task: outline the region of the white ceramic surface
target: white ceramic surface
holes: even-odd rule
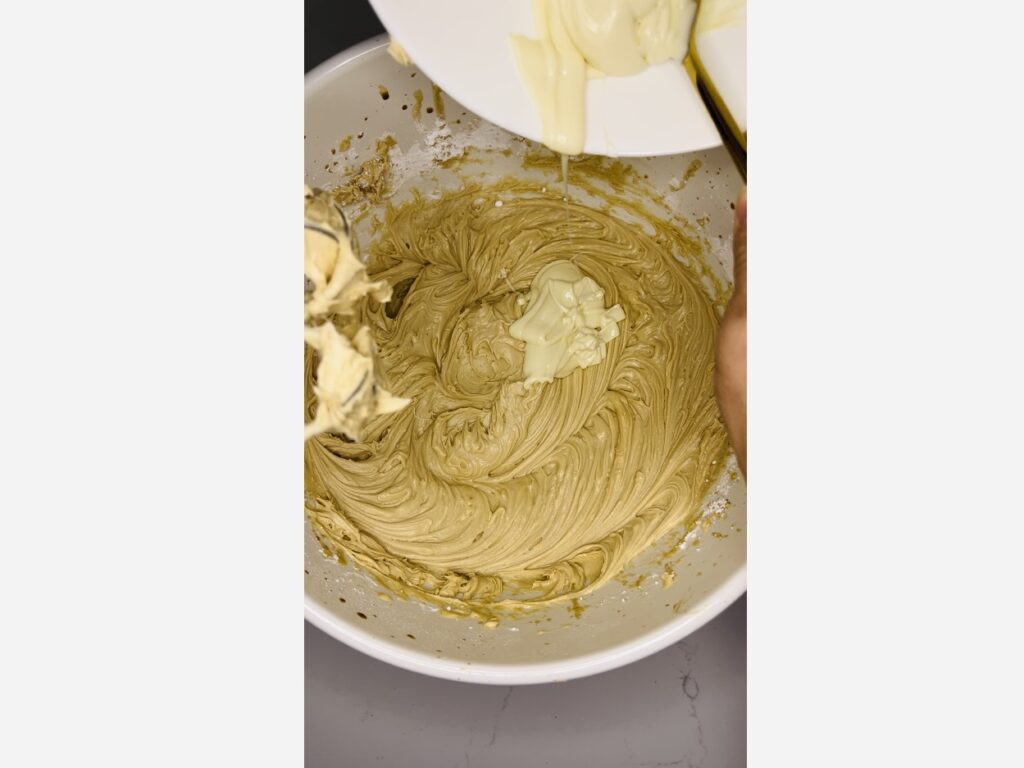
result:
[[[722,611],[745,591],[745,485],[724,480],[706,499],[707,522],[697,527],[671,561],[678,577],[668,588],[661,585],[662,565],[655,556],[672,542],[672,534],[632,563],[623,576],[582,599],[583,614],[577,619],[567,605],[556,605],[489,629],[475,621],[451,619],[419,601],[385,600],[380,586],[362,571],[325,558],[307,524],[305,550],[306,618],[348,646],[400,667],[453,680],[509,685],[567,680],[611,669],[649,655],[685,637]],[[512,173],[541,185],[559,184],[557,173],[542,169],[522,170],[520,156],[528,144],[477,118],[448,96],[443,97],[447,121],[425,111],[430,102],[431,84],[422,71],[397,65],[386,53],[387,37],[379,37],[346,51],[307,74],[305,104],[305,183],[326,188],[343,180],[345,170],[372,156],[377,137],[389,132],[397,140],[392,152],[396,202],[407,198],[414,187],[427,195],[462,184],[466,174],[485,179]],[[649,177],[650,189],[636,192],[649,208],[690,228],[705,242],[708,263],[723,279],[731,272],[731,205],[741,183],[724,147],[689,155],[629,160],[630,164]],[[486,152],[463,164],[459,177],[434,162],[460,152],[465,145],[513,150],[509,156]],[[361,243],[369,244],[369,213],[353,224]],[[414,90],[425,93],[420,121],[413,118]],[[644,576],[643,586],[625,586],[624,581],[635,583]]]
[[[746,23],[740,25],[716,28],[697,35],[695,41],[697,53],[709,79],[714,85],[739,129],[745,133],[747,128]]]
[[[370,0],[386,30],[405,47],[413,62],[456,99],[487,120],[514,133],[538,141],[541,137],[541,120],[520,77],[508,39],[513,33],[536,37],[530,0]],[[608,77],[587,82],[585,153],[627,157],[668,155],[694,151],[721,145],[720,137],[696,89],[678,63],[667,62],[630,77]]]

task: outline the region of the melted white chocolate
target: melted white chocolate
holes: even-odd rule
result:
[[[526,313],[509,327],[509,336],[526,343],[523,366],[526,385],[549,382],[567,376],[575,370],[598,364],[606,358],[606,344],[619,335],[618,322],[626,317],[619,304],[607,309],[604,305],[604,292],[597,283],[569,261],[557,260],[543,267],[532,282]]]
[[[522,78],[540,113],[544,144],[553,150],[567,154],[578,154],[583,150],[585,135],[585,90],[587,77],[635,75],[648,66],[667,61],[681,61],[686,54],[689,34],[696,10],[695,0],[533,0],[533,7],[538,39],[514,36],[510,40]]]

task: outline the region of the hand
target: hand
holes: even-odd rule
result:
[[[734,274],[734,292],[721,321],[716,354],[715,388],[722,419],[725,425],[741,471],[746,476],[746,324],[747,304],[746,276],[747,234],[747,198],[745,186],[741,191],[736,205],[733,234]]]

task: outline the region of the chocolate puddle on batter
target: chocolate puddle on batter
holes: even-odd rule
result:
[[[400,596],[415,596],[443,606],[447,612],[489,620],[533,606],[581,597],[619,574],[630,560],[679,524],[694,525],[702,498],[724,462],[727,444],[713,396],[712,375],[720,296],[713,303],[701,283],[704,273],[685,268],[672,255],[699,252],[699,245],[676,227],[656,223],[653,237],[601,211],[538,192],[536,183],[508,179],[485,186],[469,186],[434,199],[419,197],[387,211],[369,252],[369,274],[396,288],[389,304],[370,303],[353,322],[369,325],[376,341],[382,381],[394,392],[414,400],[404,411],[376,418],[366,425],[361,444],[322,434],[305,445],[307,514],[326,552],[349,557]],[[525,311],[517,299],[526,293],[536,272],[555,259],[570,259],[604,289],[608,304],[621,304],[627,316],[603,363],[529,390],[522,385],[523,344],[509,336],[507,327]],[[307,391],[316,355],[306,348]]]

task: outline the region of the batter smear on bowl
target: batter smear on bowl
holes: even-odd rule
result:
[[[368,300],[348,322],[369,328],[376,346],[376,370],[389,391],[411,400],[406,408],[368,420],[357,443],[332,433],[319,434],[305,444],[307,516],[326,551],[352,559],[399,595],[420,597],[458,614],[489,618],[539,604],[579,597],[615,577],[631,559],[676,526],[696,520],[701,501],[726,456],[727,441],[714,400],[712,378],[718,316],[698,277],[674,258],[662,241],[601,211],[551,196],[508,196],[496,187],[468,186],[433,199],[419,197],[388,211],[369,252],[368,277],[393,287],[389,301]],[[528,310],[535,279],[545,267],[561,260],[576,267],[558,272],[601,294],[605,314],[591,324],[602,337],[603,350],[586,365],[528,382],[523,374],[526,344],[509,330]],[[306,388],[312,419],[317,352],[306,347]],[[587,306],[600,308],[589,292]]]

